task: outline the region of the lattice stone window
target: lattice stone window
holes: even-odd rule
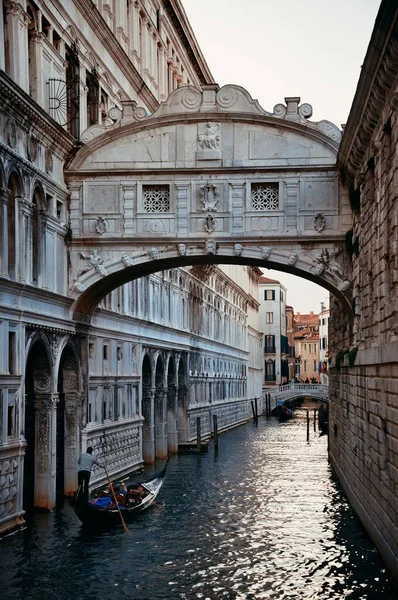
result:
[[[150,213],[166,212],[170,212],[170,191],[168,185],[143,185],[143,201],[144,211]]]
[[[252,210],[257,211],[278,210],[279,206],[279,183],[253,183],[251,187]]]

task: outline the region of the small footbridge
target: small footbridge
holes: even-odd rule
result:
[[[314,400],[320,400],[328,402],[329,400],[329,387],[321,384],[316,384],[292,383],[294,382],[275,388],[269,388],[263,391],[265,394],[269,394],[270,404],[272,410],[277,406],[278,401],[289,402],[290,405],[294,401],[306,398],[310,398]]]

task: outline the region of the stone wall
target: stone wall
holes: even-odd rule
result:
[[[352,504],[393,573],[398,576],[398,272],[397,232],[398,218],[398,156],[397,152],[398,130],[397,106],[398,14],[396,3],[383,1],[379,13],[339,152],[341,174],[349,188],[353,217],[352,237],[348,239],[347,250],[352,256],[353,271],[352,292],[353,301],[351,314],[344,314],[336,303],[331,304],[331,321],[332,358],[330,383],[331,399],[330,452],[331,463]]]

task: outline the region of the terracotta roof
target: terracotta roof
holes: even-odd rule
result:
[[[259,283],[275,283],[279,284],[281,283],[277,280],[271,279],[264,276],[261,276],[259,279]]]

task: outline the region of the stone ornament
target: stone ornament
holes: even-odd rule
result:
[[[187,252],[187,246],[184,244],[178,244],[177,248],[180,256],[186,256]]]
[[[27,142],[27,153],[28,157],[31,162],[35,162],[37,158],[38,152],[38,144],[37,140],[33,135],[29,135]]]
[[[217,225],[217,222],[212,214],[207,214],[204,220],[204,228],[207,233],[212,233],[215,229]]]
[[[201,203],[203,204],[202,211],[207,212],[216,212],[219,198],[218,186],[208,181],[205,185],[201,185],[199,189]]]
[[[104,263],[104,259],[98,254],[97,250],[94,250],[93,253],[87,256],[80,252],[81,258],[90,262],[91,267],[83,268],[82,273],[88,271],[92,267],[103,277],[107,275],[107,271]]]
[[[343,280],[338,286],[338,290],[341,292],[345,292],[349,290],[351,284],[350,283],[348,280]]]
[[[234,245],[234,254],[237,256],[241,256],[243,249],[243,245],[239,243]]]
[[[217,251],[217,243],[213,240],[206,240],[205,245],[205,250],[207,255],[215,255]]]
[[[109,227],[109,222],[104,218],[100,216],[97,220],[96,223],[95,228],[96,232],[102,235],[108,231]]]
[[[261,256],[263,260],[268,260],[268,259],[272,252],[272,248],[270,247],[261,247]]]
[[[220,142],[221,138],[220,133],[220,123],[212,123],[208,122],[206,126],[206,130],[202,133],[198,134],[198,148],[201,150],[211,150],[218,151],[220,148]]]
[[[122,255],[121,260],[123,264],[125,267],[129,267],[133,265],[133,259],[128,255]]]
[[[45,153],[45,170],[47,174],[51,175],[53,171],[53,159],[51,151],[49,148],[46,148]]]
[[[73,289],[79,293],[81,293],[85,291],[86,290],[86,286],[83,284],[79,282],[75,282],[73,286]]]
[[[6,137],[7,143],[11,148],[16,149],[17,143],[17,132],[16,125],[14,119],[10,118],[9,118],[6,124]]]
[[[297,253],[291,253],[288,258],[288,265],[291,266],[295,266],[299,258]]]
[[[158,260],[159,256],[159,252],[157,248],[153,247],[148,251],[149,257],[153,260]]]
[[[326,225],[326,221],[325,216],[321,213],[317,213],[314,218],[313,222],[315,230],[320,233],[325,229]]]

